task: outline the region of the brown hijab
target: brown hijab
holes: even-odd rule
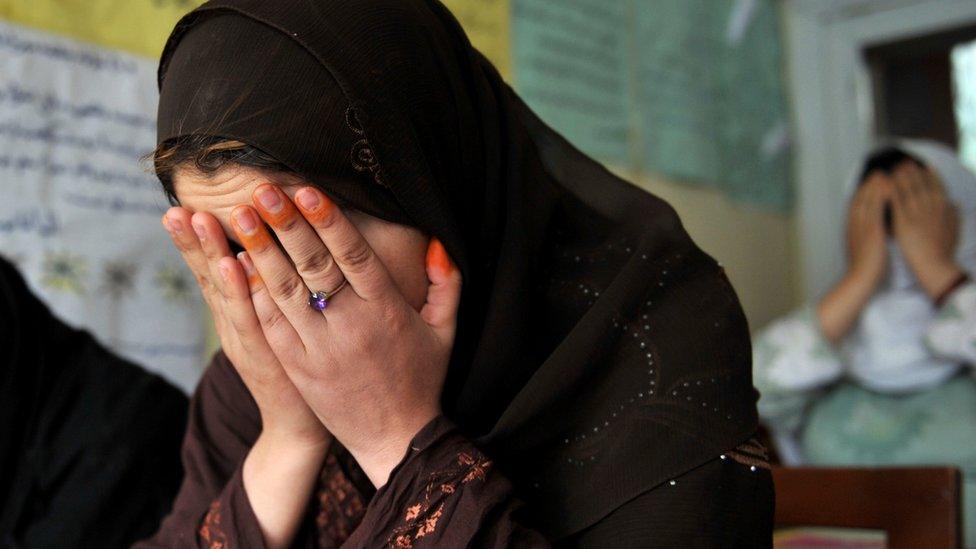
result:
[[[456,343],[443,398],[444,411],[495,460],[536,512],[538,524],[554,539],[582,530],[632,498],[702,464],[749,438],[757,428],[748,331],[739,303],[720,266],[693,244],[670,205],[609,173],[540,121],[472,46],[448,10],[435,0],[214,0],[187,15],[171,35],[160,62],[159,143],[195,133],[241,140],[270,154],[344,204],[391,221],[415,226],[441,239],[462,270],[465,282]]]

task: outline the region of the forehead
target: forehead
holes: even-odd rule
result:
[[[252,204],[252,193],[261,184],[273,184],[279,186],[288,196],[293,196],[303,182],[299,177],[291,174],[268,172],[256,168],[231,164],[227,164],[211,174],[205,174],[191,168],[179,168],[174,172],[173,181],[174,192],[181,206],[192,212],[198,211],[211,213],[218,219],[228,234],[232,234],[229,223],[230,213],[237,205]]]

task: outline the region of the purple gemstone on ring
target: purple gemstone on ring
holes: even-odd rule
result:
[[[320,291],[318,292],[313,292],[310,296],[308,302],[310,306],[318,311],[323,311],[327,306],[327,293]]]

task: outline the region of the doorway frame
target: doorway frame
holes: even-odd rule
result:
[[[854,177],[856,166],[875,142],[875,126],[871,77],[862,52],[868,47],[947,30],[976,23],[976,0],[783,0],[787,83],[790,91],[793,137],[797,257],[799,264],[799,287],[805,302],[824,294],[841,274],[845,263],[844,237],[847,182]]]

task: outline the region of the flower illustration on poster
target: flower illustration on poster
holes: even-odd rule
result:
[[[85,294],[84,278],[87,272],[87,263],[84,257],[67,252],[47,253],[43,262],[43,269],[42,284],[49,289],[62,292],[78,294]]]
[[[192,295],[193,283],[186,271],[183,267],[173,264],[165,264],[159,268],[155,278],[156,284],[164,298],[168,301],[182,304],[187,302]]]
[[[102,277],[102,288],[103,292],[117,300],[122,298],[132,293],[135,288],[136,279],[138,272],[138,267],[135,263],[127,261],[109,261],[103,266]]]

